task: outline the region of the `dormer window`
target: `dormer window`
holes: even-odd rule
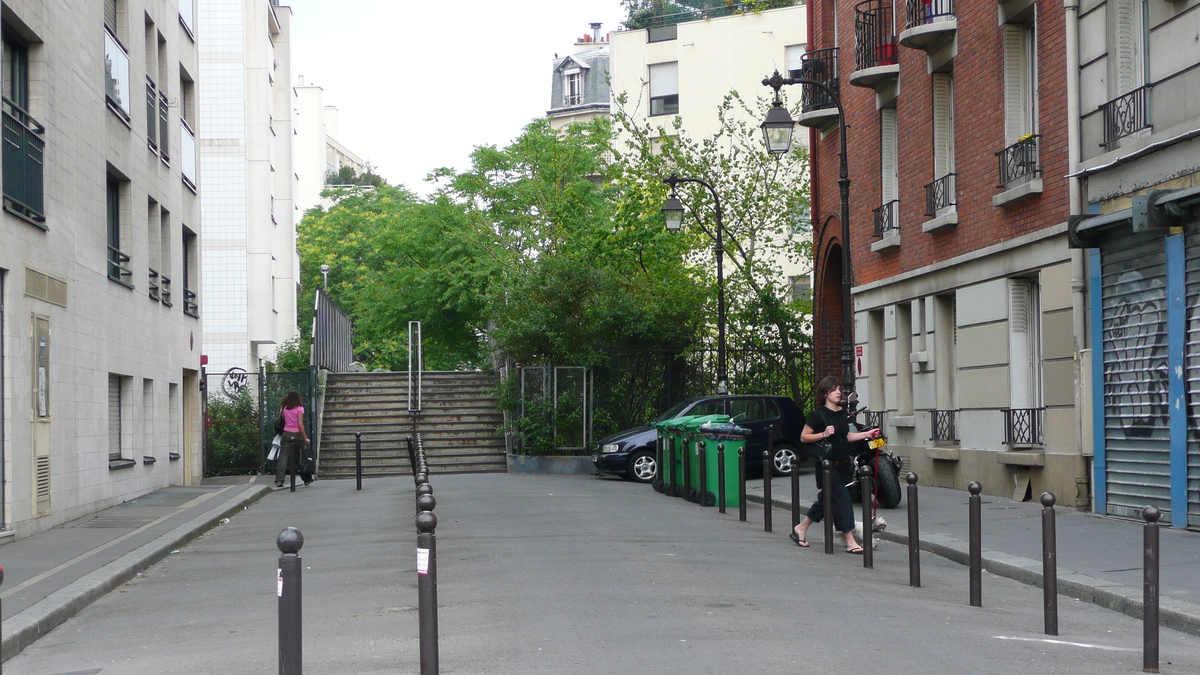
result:
[[[570,106],[581,105],[583,96],[582,93],[582,71],[578,68],[573,68],[563,72],[563,106]]]

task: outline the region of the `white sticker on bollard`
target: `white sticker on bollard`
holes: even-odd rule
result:
[[[418,574],[428,574],[429,549],[419,548],[417,550],[417,570]]]
[[[277,574],[277,593],[278,597],[282,597],[283,585],[282,569],[278,567]]]

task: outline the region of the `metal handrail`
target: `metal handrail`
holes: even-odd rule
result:
[[[997,187],[1002,188],[1013,182],[1023,178],[1034,178],[1040,176],[1042,172],[1038,155],[1038,147],[1041,136],[1036,134],[1031,134],[1023,137],[1013,144],[996,153],[999,163],[999,173],[1000,181]]]
[[[130,257],[119,249],[111,245],[107,246],[108,252],[108,277],[114,280],[128,285],[131,282],[127,281],[132,277],[132,271],[126,263],[130,262]]]
[[[148,268],[149,273],[148,288],[148,294],[151,299],[156,300],[161,300],[159,281],[159,273],[152,268]]]
[[[879,239],[899,228],[898,219],[895,213],[898,209],[899,200],[892,200],[873,210],[874,224],[874,236]]]
[[[810,51],[802,55],[800,69],[788,73],[793,77],[802,77],[822,82],[836,93],[840,93],[839,86],[838,47]],[[816,86],[803,85],[801,96],[801,110],[805,113],[817,110],[836,109],[836,103],[828,92]]]
[[[158,111],[159,121],[159,140],[158,145],[160,158],[164,162],[169,163],[169,135],[168,116],[169,102],[165,93],[160,90]]]
[[[956,173],[949,173],[924,186],[926,194],[926,215],[935,216],[941,210],[956,205],[955,180]]]
[[[38,225],[45,223],[44,198],[44,170],[43,166],[45,143],[45,127],[9,98],[3,96],[3,195],[5,208]]]
[[[865,0],[855,5],[855,66],[857,71],[885,65],[895,65],[897,61],[897,46],[893,26],[892,5],[891,0]]]
[[[173,306],[171,300],[171,292],[170,287],[171,283],[171,279],[164,275],[160,275],[161,297],[161,301],[165,306],[169,307]]]
[[[157,103],[158,99],[157,92],[157,88],[153,80],[147,74],[146,81],[147,139],[147,143],[150,148],[157,151],[158,132],[157,127],[158,114]]]
[[[1145,85],[1112,100],[1100,106],[1103,115],[1104,131],[1104,140],[1101,147],[1109,146],[1119,139],[1130,135],[1140,130],[1153,127],[1150,112],[1150,92],[1153,85]]]
[[[185,285],[184,290],[184,300],[183,313],[189,316],[198,318],[198,304],[196,300],[197,295],[196,292],[189,290]]]
[[[931,23],[938,19],[945,17],[954,17],[953,0],[906,0],[906,27],[911,28],[915,26]]]

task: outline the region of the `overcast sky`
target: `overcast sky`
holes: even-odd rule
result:
[[[472,0],[415,2],[407,0],[281,0],[292,7],[293,73],[323,88],[325,104],[339,107],[339,142],[373,164],[384,178],[425,195],[430,187],[423,179],[428,172],[443,165],[463,170],[469,167],[469,154],[476,145],[507,145],[531,119],[544,115],[549,106],[553,56],[571,53],[575,39],[589,32],[589,22],[603,22],[602,33],[615,31],[624,14],[619,0]]]

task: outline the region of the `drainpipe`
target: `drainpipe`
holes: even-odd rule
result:
[[[1087,348],[1086,311],[1086,282],[1085,249],[1071,249],[1072,320],[1074,361],[1074,381],[1077,398],[1074,412],[1078,453],[1082,458],[1088,438],[1093,446],[1098,441],[1093,437],[1089,412],[1095,404],[1091,399],[1092,392],[1090,386],[1085,390],[1084,372],[1090,373],[1092,349]],[[1082,190],[1082,179],[1077,175],[1080,161],[1079,45],[1078,0],[1064,0],[1065,22],[1069,179],[1070,214],[1085,214]],[[1094,511],[1094,490],[1090,484],[1092,474],[1092,460],[1089,454],[1086,466],[1088,505]],[[1081,505],[1083,495],[1077,495],[1077,507]],[[1087,400],[1089,405],[1082,405]]]

